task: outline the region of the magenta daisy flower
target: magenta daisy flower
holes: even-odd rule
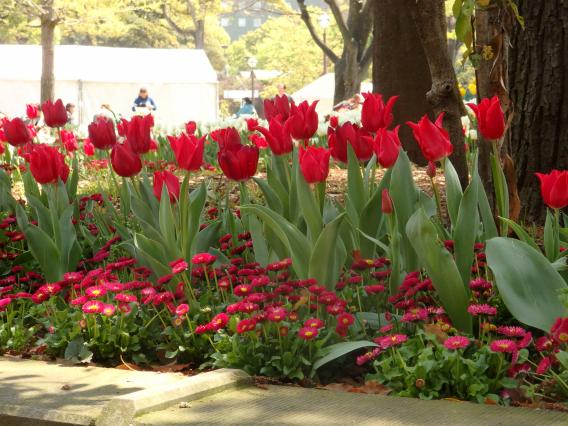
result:
[[[521,337],[521,338],[525,336],[527,332],[524,328],[517,326],[501,326],[496,329],[497,333],[510,337]]]
[[[473,304],[469,306],[468,305],[467,311],[473,316],[484,315],[488,315],[492,316],[497,314],[497,309],[496,308],[486,304]]]
[[[408,340],[408,336],[403,334],[395,334],[391,335],[380,337],[374,340],[382,349],[386,349],[390,347],[398,346]]]
[[[461,349],[466,347],[469,345],[470,341],[467,337],[463,336],[453,336],[449,338],[444,342],[444,346],[446,349],[453,350]]]
[[[301,339],[306,340],[311,340],[317,337],[318,335],[318,329],[314,327],[309,327],[307,326],[302,328],[298,331],[298,335]]]
[[[512,353],[517,351],[517,347],[516,343],[512,340],[508,339],[503,339],[499,340],[496,340],[492,342],[491,341],[490,348],[493,352]]]

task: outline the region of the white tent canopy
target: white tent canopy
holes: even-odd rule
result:
[[[175,126],[189,120],[208,121],[217,119],[218,105],[218,89],[217,76],[203,50],[181,49],[144,49],[70,45],[66,46],[56,46],[54,71],[55,77],[55,97],[62,99],[64,103],[74,103],[78,108],[78,116],[81,126],[89,123],[102,104],[109,104],[113,111],[127,117],[132,114],[131,107],[140,87],[147,87],[149,94],[157,104],[156,119],[158,125]],[[40,91],[41,63],[41,47],[33,45],[0,45],[0,56],[4,65],[0,67],[0,111],[10,116],[22,116],[25,112],[25,103],[38,103]]]
[[[310,103],[319,100],[316,110],[321,117],[332,112],[334,104],[333,100],[335,85],[334,73],[328,73],[318,78],[291,95],[295,102],[299,103],[306,100]],[[367,92],[372,91],[372,84],[364,82],[361,85],[361,92]]]

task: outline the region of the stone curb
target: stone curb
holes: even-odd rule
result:
[[[136,416],[142,414],[165,408],[179,402],[192,401],[206,397],[219,392],[240,387],[251,382],[250,377],[243,371],[231,369],[221,369],[189,377],[179,382],[143,390],[124,395],[111,399],[103,408],[101,414],[96,421],[96,426],[128,426],[132,424]]]
[[[76,425],[85,426],[92,425],[94,420],[91,416],[72,413],[54,409],[43,409],[26,406],[11,405],[0,407],[0,424],[7,426],[15,425],[22,426],[27,425],[31,426],[40,424],[43,425]]]

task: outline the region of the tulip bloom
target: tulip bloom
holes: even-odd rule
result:
[[[237,145],[241,145],[241,140],[240,135],[237,129],[233,127],[223,128],[217,129],[211,132],[210,135],[213,140],[218,143],[220,150],[221,150],[229,146]]]
[[[246,119],[245,121],[247,125],[247,129],[249,132],[253,132],[258,125],[259,125],[258,120],[253,118],[248,118],[250,119]]]
[[[53,104],[50,99],[42,104],[42,110],[44,117],[45,124],[50,127],[62,127],[66,124],[68,119],[67,112],[63,103],[61,99],[59,99]]]
[[[73,132],[65,130],[61,130],[61,141],[67,152],[71,153],[72,152],[76,151],[78,149],[78,145],[76,137]]]
[[[412,129],[414,137],[418,144],[426,160],[434,162],[438,161],[450,155],[453,151],[453,145],[451,144],[448,132],[442,126],[444,113],[441,113],[434,123],[429,119],[427,115],[423,116],[418,123],[406,122]]]
[[[477,118],[479,130],[484,138],[490,140],[498,140],[503,136],[505,129],[505,123],[504,116],[499,99],[496,95],[492,99],[484,98],[479,105],[471,103],[466,104],[474,111]]]
[[[128,124],[126,131],[127,142],[135,153],[140,154],[147,153],[151,147],[151,129],[154,124],[153,116],[149,114],[145,116],[134,116]]]
[[[374,140],[373,141],[373,148],[377,157],[377,159],[380,165],[385,168],[390,168],[396,163],[401,147],[401,143],[398,135],[399,127],[401,126],[396,126],[394,130],[390,131],[385,128],[380,128],[377,132]]]
[[[392,214],[394,210],[392,198],[390,196],[389,192],[387,188],[386,188],[382,190],[381,205],[381,211],[385,214]]]
[[[279,115],[282,121],[286,121],[290,114],[290,105],[288,97],[285,95],[278,95],[272,100],[268,99],[264,100],[264,111],[267,122]]]
[[[250,135],[249,136],[249,140],[260,149],[264,149],[268,148],[268,144],[265,138],[257,134],[252,134]]]
[[[182,133],[179,137],[171,136],[167,136],[179,167],[187,171],[194,171],[199,170],[203,162],[203,156],[205,136],[199,139],[195,135]]]
[[[95,121],[88,125],[88,130],[89,138],[92,143],[95,147],[99,149],[104,150],[111,148],[116,144],[117,140],[113,122],[109,119],[104,117],[98,117]]]
[[[297,106],[292,102],[290,117],[286,120],[286,124],[291,135],[294,139],[307,141],[314,135],[318,127],[318,115],[315,109],[317,105],[317,100],[310,105],[309,105],[307,101],[303,101]]]
[[[117,131],[119,135],[119,136],[126,137],[129,123],[129,121],[124,118],[121,118],[119,122],[117,124]]]
[[[368,132],[375,132],[379,129],[384,128],[388,128],[391,124],[393,120],[393,116],[392,111],[394,104],[398,98],[398,96],[390,97],[385,106],[382,95],[368,92],[363,94],[365,99],[362,106],[361,118],[362,128]]]
[[[83,150],[86,156],[94,156],[95,152],[95,148],[91,141],[88,138],[83,141]]]
[[[356,125],[349,122],[347,122],[342,125],[334,129],[330,127],[328,130],[328,144],[331,151],[331,156],[338,161],[345,163],[348,163],[347,146],[348,142],[352,147],[359,161],[367,161],[373,156],[373,147],[369,139],[371,139],[369,135]]]
[[[26,107],[26,114],[29,119],[32,120],[39,118],[40,114],[39,109],[39,105],[37,104],[27,104]]]
[[[15,118],[11,120],[6,120],[3,125],[4,136],[7,142],[13,146],[17,147],[18,146],[23,145],[32,141],[32,135],[27,126],[21,118]]]
[[[257,167],[259,155],[259,149],[255,146],[247,146],[239,144],[240,145],[231,145],[223,149],[218,152],[218,162],[220,167],[227,178],[237,181],[244,181],[255,175]]]
[[[166,171],[161,172],[157,170],[154,174],[154,183],[153,188],[154,194],[158,200],[161,200],[162,190],[164,185],[166,186],[169,197],[172,203],[178,199],[180,194],[180,184],[178,179],[173,173]]]
[[[285,155],[293,150],[293,142],[288,127],[288,122],[283,123],[277,118],[272,118],[269,123],[269,129],[259,126],[254,129],[262,133],[272,151],[276,155]]]
[[[197,125],[195,121],[190,121],[185,124],[185,131],[187,135],[193,135],[195,132],[197,128]]]
[[[549,174],[535,173],[539,179],[541,184],[541,193],[545,204],[554,209],[562,209],[568,205],[568,171],[564,171],[552,170]]]
[[[321,147],[317,148],[318,147],[309,146],[308,148],[300,147],[299,152],[299,162],[300,168],[305,179],[309,183],[316,183],[325,181],[327,179],[329,172],[329,161],[331,153],[330,150]]]
[[[116,144],[111,151],[111,163],[114,170],[119,176],[126,177],[131,177],[139,173],[142,168],[142,163],[138,154],[133,151],[129,144],[126,143],[122,144]]]
[[[30,170],[35,180],[41,184],[46,184],[57,183],[59,179],[66,183],[69,173],[69,168],[66,164],[63,156],[58,149],[52,146],[41,144],[39,144],[34,146],[32,153],[30,155]]]

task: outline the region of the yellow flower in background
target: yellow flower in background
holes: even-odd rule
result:
[[[470,93],[474,96],[477,94],[477,87],[475,83],[471,83],[468,85],[468,89]]]
[[[459,90],[461,97],[464,97],[466,94],[466,89],[462,86],[460,84],[459,89]]]
[[[490,60],[494,58],[494,54],[492,46],[488,45],[484,45],[482,49],[482,55],[483,59],[488,60]]]
[[[488,6],[491,2],[491,0],[477,0],[477,4],[482,7],[484,7]]]

